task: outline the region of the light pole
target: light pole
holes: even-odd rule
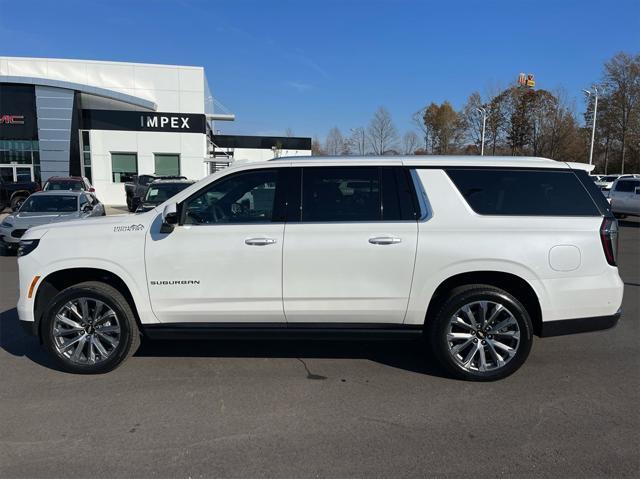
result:
[[[596,86],[594,84],[593,89],[593,94],[591,91],[584,89],[583,90],[589,98],[592,94],[594,95],[594,107],[592,127],[591,143],[590,147],[589,164],[592,165],[593,163],[593,154],[595,134],[597,113],[598,99],[598,91]]]
[[[483,119],[482,124],[481,146],[481,156],[484,156],[485,131],[486,123],[486,119],[487,113],[485,108],[480,107],[476,110],[482,114]]]

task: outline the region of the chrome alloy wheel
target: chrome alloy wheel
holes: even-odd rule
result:
[[[121,333],[119,321],[115,312],[103,302],[93,298],[81,297],[70,300],[58,310],[53,321],[52,332],[55,349],[60,356],[76,364],[89,365],[100,363],[110,357],[116,349],[120,341]]]
[[[462,306],[449,320],[447,328],[447,342],[449,352],[457,364],[467,371],[482,372],[494,371],[503,367],[514,357],[520,344],[520,327],[513,314],[504,305],[491,301],[475,301]]]

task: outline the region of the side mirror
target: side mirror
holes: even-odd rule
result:
[[[86,204],[82,207],[82,211],[86,213],[87,212],[89,212],[93,210],[93,206],[90,204]]]
[[[170,233],[178,223],[177,203],[170,203],[164,207],[162,214],[162,225],[160,231],[162,233]]]
[[[141,197],[137,196],[134,196],[132,199],[131,204],[132,202],[132,208],[134,211],[140,206],[141,202]]]
[[[636,187],[635,189],[635,193],[636,195],[640,195],[640,187]]]

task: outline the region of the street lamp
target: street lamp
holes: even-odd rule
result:
[[[595,134],[596,123],[598,100],[598,91],[596,86],[594,84],[593,88],[593,92],[589,90],[583,89],[589,98],[593,94],[594,96],[594,106],[592,130],[590,150],[589,163],[591,166],[593,163],[593,154]]]
[[[487,112],[485,108],[479,107],[478,106],[477,111],[482,114],[483,119],[482,126],[481,147],[481,156],[485,156],[484,155],[485,131],[486,123]]]

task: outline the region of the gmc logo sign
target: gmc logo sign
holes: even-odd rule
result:
[[[10,115],[6,114],[4,115],[0,115],[0,124],[15,125],[24,125],[24,116],[22,115]]]
[[[144,128],[160,128],[183,129],[190,129],[189,121],[189,117],[176,116],[150,115],[144,115],[140,117],[140,126]]]

